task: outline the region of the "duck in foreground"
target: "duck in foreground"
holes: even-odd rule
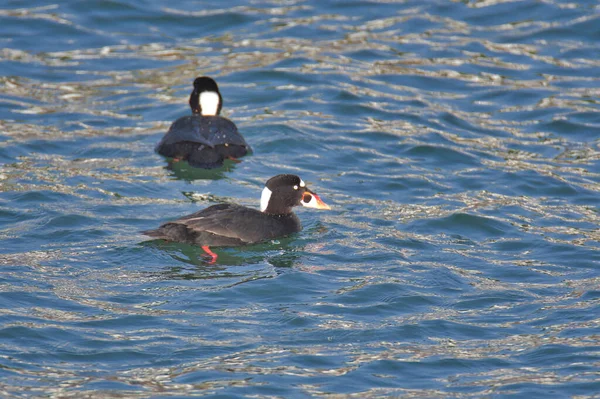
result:
[[[189,104],[192,110],[192,115],[178,118],[171,126],[156,148],[156,152],[164,156],[179,160],[186,160],[192,166],[209,169],[222,166],[225,159],[237,159],[247,154],[250,148],[233,123],[228,119],[220,116],[222,105],[222,97],[215,81],[209,77],[199,77],[194,80],[194,89],[190,95]]]
[[[213,205],[200,211],[161,225],[158,229],[141,232],[151,237],[201,246],[204,251],[211,257],[210,263],[214,263],[217,259],[217,255],[211,251],[209,247],[224,246],[238,246],[257,243],[285,236],[301,231],[302,227],[299,219],[293,212],[292,207],[300,205],[311,208],[322,209],[332,209],[323,202],[317,194],[309,190],[302,179],[296,175],[286,174],[280,174],[268,180],[262,192],[260,204],[260,211],[255,209],[233,204],[221,204]]]

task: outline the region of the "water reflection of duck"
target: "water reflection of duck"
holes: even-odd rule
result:
[[[306,246],[305,242],[300,242],[289,236],[279,239],[241,247],[233,247],[220,252],[218,256],[218,263],[209,263],[210,267],[206,269],[206,253],[198,246],[169,241],[158,240],[150,241],[140,244],[159,249],[176,261],[175,265],[171,263],[158,273],[163,276],[176,279],[209,279],[223,277],[234,277],[239,271],[228,268],[231,266],[249,266],[262,264],[261,268],[267,264],[277,268],[289,268],[298,265],[302,266],[302,252]],[[251,273],[252,279],[256,279],[256,274]],[[243,274],[249,269],[245,269],[240,273]]]
[[[191,166],[208,169],[222,166],[225,159],[237,159],[247,154],[251,149],[239,132],[235,124],[230,120],[219,115],[222,107],[222,98],[216,83],[211,77],[200,77],[194,80],[194,89],[190,96],[189,102],[193,115],[178,118],[171,126],[156,148],[156,152],[164,156],[177,160],[186,160]]]
[[[177,179],[189,182],[197,180],[219,180],[225,178],[228,173],[234,171],[237,165],[233,160],[224,160],[222,167],[210,169],[199,168],[192,166],[186,162],[169,162],[165,167],[171,176]]]
[[[192,214],[162,225],[157,229],[142,232],[151,237],[201,246],[204,251],[211,257],[211,264],[216,261],[217,255],[211,251],[209,247],[222,246],[236,246],[252,244],[283,237],[293,233],[301,231],[302,227],[299,219],[292,211],[293,207],[299,205],[312,208],[323,209],[331,209],[316,194],[308,189],[302,179],[295,175],[283,174],[271,178],[267,182],[261,196],[260,211],[255,209],[233,204],[217,204]]]

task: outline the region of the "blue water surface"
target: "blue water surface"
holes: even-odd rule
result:
[[[600,9],[596,1],[225,1],[6,1],[0,5],[0,376],[2,397],[164,398],[168,397],[355,398],[381,397],[466,398],[597,397],[600,387],[600,133]],[[215,203],[230,202],[257,207],[264,181],[279,173],[296,173],[332,207],[332,211],[297,210],[305,230],[293,236],[249,247],[216,249],[219,262],[210,265],[199,247],[148,240],[140,232]],[[214,76],[224,98],[223,114],[235,122],[255,153],[214,171],[195,170],[183,163],[171,165],[152,151],[173,120],[190,112],[187,103],[195,76]]]

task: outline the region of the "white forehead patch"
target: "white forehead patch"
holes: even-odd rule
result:
[[[300,180],[300,187],[305,187],[306,186],[304,181],[301,179]]]
[[[202,115],[207,116],[212,116],[217,115],[218,106],[220,101],[219,96],[216,92],[208,91],[200,93],[199,99],[199,103],[201,110]]]
[[[272,192],[269,188],[265,187],[262,192],[261,196],[260,207],[261,212],[263,212],[267,209],[271,196]]]

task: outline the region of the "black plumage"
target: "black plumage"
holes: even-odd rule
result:
[[[257,243],[301,231],[302,227],[299,218],[293,213],[282,215],[275,215],[267,214],[255,209],[233,204],[217,204],[163,225],[159,229],[143,232],[148,236],[200,246],[238,246]]]

